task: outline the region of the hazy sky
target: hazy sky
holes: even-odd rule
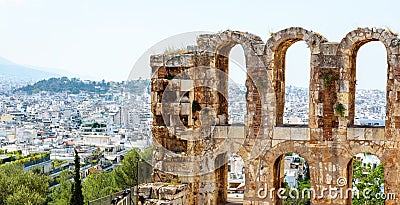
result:
[[[216,32],[227,29],[247,31],[256,34],[266,41],[271,32],[294,26],[299,26],[319,32],[331,41],[339,41],[350,31],[360,27],[388,27],[396,32],[400,32],[400,3],[396,1],[323,1],[209,1],[205,0],[197,1],[144,1],[122,0],[115,1],[93,0],[0,0],[0,56],[20,64],[62,69],[74,73],[99,79],[114,80],[126,80],[131,70],[140,57],[154,45],[171,36],[187,32],[200,31]],[[378,43],[368,43],[360,49],[358,62],[358,80],[360,87],[384,89],[386,74],[385,49]],[[287,55],[288,81],[301,86],[307,86],[309,59],[308,49],[302,41],[290,47]],[[238,74],[235,78],[240,81]]]

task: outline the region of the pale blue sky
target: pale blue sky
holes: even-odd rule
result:
[[[359,27],[389,27],[396,32],[400,32],[400,2],[394,1],[289,1],[192,1],[143,1],[121,0],[116,1],[92,0],[0,0],[0,56],[21,64],[63,69],[74,73],[99,79],[114,80],[126,80],[132,68],[143,53],[160,41],[176,34],[195,31],[208,31],[215,32],[227,29],[247,31],[260,36],[266,42],[271,32],[294,26],[299,26],[319,32],[331,41],[339,41],[350,31]],[[382,89],[386,76],[385,54],[382,46],[378,44],[368,44],[359,52],[359,58],[369,60],[365,63],[359,62],[359,83],[361,87],[371,88],[378,87]],[[308,54],[304,43],[298,42],[288,52],[288,68],[295,73],[292,80],[288,75],[288,80],[300,85],[307,76],[302,68],[308,66]],[[383,71],[378,75],[370,72]]]

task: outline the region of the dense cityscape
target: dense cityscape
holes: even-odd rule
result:
[[[4,83],[0,102],[1,124],[0,133],[1,149],[10,151],[21,150],[25,154],[43,151],[50,151],[52,159],[62,160],[67,159],[71,160],[73,153],[69,152],[67,148],[72,145],[96,147],[106,152],[106,158],[113,155],[118,157],[118,153],[133,146],[143,148],[150,146],[150,135],[152,118],[149,111],[149,94],[146,86],[142,91],[137,90],[138,95],[134,95],[126,90],[120,83],[110,83],[110,89],[103,93],[87,92],[83,91],[78,93],[38,91],[37,93],[30,94],[20,91],[14,92],[18,86],[10,87],[8,83]],[[90,149],[81,152],[90,156]],[[137,85],[141,83],[138,79]],[[150,82],[143,80],[146,84]]]
[[[43,173],[47,174],[54,180],[50,186],[58,186],[60,174],[66,170],[73,170],[74,164],[74,149],[78,150],[81,166],[80,173],[83,179],[93,172],[113,171],[116,166],[121,166],[121,161],[128,152],[134,148],[142,150],[151,147],[151,134],[152,116],[150,115],[148,86],[150,80],[138,80],[131,84],[127,83],[81,81],[77,79],[70,80],[65,78],[53,78],[46,81],[39,81],[31,88],[27,83],[7,82],[1,82],[2,91],[0,98],[0,166],[15,165],[22,165],[24,170],[39,170]],[[70,92],[66,86],[67,82],[75,84],[71,88],[83,89],[78,92]],[[47,85],[48,89],[37,90],[37,85],[41,83]],[[58,92],[48,91],[49,87],[52,89],[59,88],[66,92]],[[98,88],[97,90],[86,92],[91,87]],[[63,82],[65,85],[56,85],[55,82]],[[30,88],[22,92],[20,88]],[[105,84],[108,90],[102,89]],[[49,86],[50,81],[53,85]]]
[[[384,126],[384,121],[386,113],[385,109],[386,105],[386,96],[385,91],[377,90],[371,90],[360,89],[356,90],[355,125],[367,125],[372,122],[379,123],[375,126]],[[308,111],[309,101],[308,88],[289,86],[286,89],[285,101],[284,122],[286,124],[308,124]],[[246,112],[246,104],[245,100],[246,88],[242,85],[230,86],[229,94],[229,109],[230,123],[244,123],[244,115]]]

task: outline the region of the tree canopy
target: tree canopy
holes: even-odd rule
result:
[[[359,197],[355,196],[353,197],[352,202],[353,205],[363,205],[368,204],[378,205],[385,204],[385,200],[380,197],[378,197],[381,191],[381,187],[384,182],[384,171],[383,164],[379,164],[375,169],[369,162],[366,166],[362,166],[362,161],[353,159],[353,185],[359,192]],[[369,189],[367,192],[363,190]],[[362,195],[365,193],[367,195]]]
[[[23,91],[29,93],[27,94],[37,93],[41,91],[46,91],[58,93],[63,92],[69,92],[73,94],[77,94],[81,92],[81,91],[99,93],[103,93],[107,92],[110,88],[110,84],[105,82],[106,81],[96,82],[94,81],[84,82],[79,79],[75,78],[70,79],[66,77],[59,78],[52,78],[45,80],[39,81],[32,85],[28,85],[21,88],[17,89],[17,91]]]
[[[63,205],[68,204],[72,194],[71,190],[72,184],[71,177],[72,179],[72,172],[68,170],[64,170],[66,171],[61,172],[59,177],[58,178],[59,185],[54,188],[49,196],[50,200],[49,204],[54,205]]]
[[[116,167],[113,171],[109,172],[103,171],[93,173],[83,180],[83,193],[85,197],[85,200],[94,200],[128,188],[132,188],[138,184],[145,182],[150,176],[151,172],[152,147],[150,147],[142,151],[141,153],[139,149],[133,149],[125,155],[122,161],[120,166]]]
[[[33,171],[24,171],[22,166],[16,165],[11,165],[7,166],[0,167],[0,204],[19,205],[27,204],[30,205],[40,205],[46,203],[46,196],[49,190],[48,187],[49,187],[50,177],[44,175]]]
[[[116,167],[112,172],[102,171],[95,172],[87,176],[82,182],[82,188],[85,204],[89,201],[92,201],[109,195],[128,188],[131,188],[136,185],[147,181],[151,176],[152,169],[151,164],[152,155],[153,151],[152,146],[142,151],[141,153],[139,149],[134,149],[126,154],[121,162],[121,166]],[[71,188],[73,184],[71,179],[74,174],[67,170],[60,174],[59,179],[58,177],[59,186],[53,188],[51,193],[49,196],[49,204],[54,205],[59,205],[68,204],[73,192]]]

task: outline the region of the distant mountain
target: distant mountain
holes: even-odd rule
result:
[[[0,57],[0,80],[7,79],[7,80],[22,81],[36,81],[49,78],[52,77],[60,77],[61,75],[57,73],[50,72],[41,70],[42,69],[38,68],[32,66],[20,65],[10,61],[4,58]]]
[[[4,58],[0,57],[0,64],[3,65],[7,65],[16,64]]]

